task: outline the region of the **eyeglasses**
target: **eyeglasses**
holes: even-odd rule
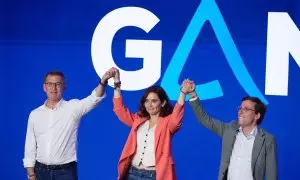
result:
[[[55,82],[57,83],[49,82],[45,82],[46,86],[49,87],[60,87],[65,83],[61,82]]]
[[[250,108],[244,107],[238,107],[237,110],[239,111],[246,112],[251,111],[255,111],[255,110]]]

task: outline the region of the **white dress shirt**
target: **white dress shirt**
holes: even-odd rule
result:
[[[255,137],[257,133],[257,127],[255,127],[249,134],[248,136],[245,136],[240,127],[239,131],[236,136],[236,141],[235,141],[232,153],[230,160],[230,163],[228,169],[228,175],[227,179],[230,180],[253,180],[251,164],[252,158],[252,151],[255,138]]]
[[[46,102],[41,106],[35,109],[30,113],[29,117],[26,137],[24,158],[23,161],[24,167],[34,167],[36,161],[49,165],[55,165],[68,163],[73,161],[77,161],[77,139],[78,129],[81,117],[94,108],[105,97],[105,93],[102,97],[97,97],[94,90],[91,95],[81,100],[75,99],[68,101],[61,99],[56,105],[54,109],[51,109],[46,106]]]
[[[132,165],[138,168],[144,168],[146,169],[150,167],[154,167],[155,165],[155,153],[154,148],[155,140],[155,133],[156,125],[149,129],[149,119],[138,128],[137,135],[137,147],[136,152],[134,156],[132,161]]]

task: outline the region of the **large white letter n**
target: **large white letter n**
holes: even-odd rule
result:
[[[289,64],[289,53],[300,67],[300,32],[295,24],[288,14],[289,13],[280,13],[270,12],[268,15],[268,32],[267,45],[266,80],[265,94],[270,95],[288,95],[288,86]]]
[[[143,68],[135,71],[126,71],[119,68],[115,63],[112,56],[112,45],[113,39],[118,30],[127,26],[132,26],[140,28],[147,33],[159,22],[159,19],[151,12],[145,9],[136,7],[124,7],[112,11],[102,18],[102,19],[97,26],[93,35],[91,49],[93,65],[97,73],[100,77],[111,67],[117,67],[120,71],[122,83],[122,90],[138,90],[143,89],[152,85],[160,78],[161,70],[161,53],[162,45],[161,41],[155,40],[138,40],[130,39],[126,40],[126,52],[125,56],[129,58],[143,58]],[[113,87],[113,82],[109,80],[109,85]]]

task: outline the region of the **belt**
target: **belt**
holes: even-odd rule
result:
[[[45,169],[52,170],[56,170],[68,168],[73,167],[77,165],[77,162],[75,161],[73,161],[69,163],[57,165],[48,165],[41,163],[37,161],[36,160],[35,167],[39,167]]]

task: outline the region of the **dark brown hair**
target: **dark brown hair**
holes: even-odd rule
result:
[[[51,75],[56,75],[61,77],[64,84],[65,82],[65,77],[63,73],[64,72],[58,71],[50,71],[46,73],[44,77],[44,82],[46,82],[47,77]]]
[[[248,100],[255,103],[254,109],[256,114],[260,113],[260,117],[257,122],[257,125],[261,124],[267,110],[267,107],[259,98],[255,97],[247,96],[243,98],[242,101],[242,102]]]
[[[153,86],[148,88],[147,88],[144,93],[144,94],[141,99],[139,105],[139,110],[138,114],[141,118],[142,117],[150,118],[150,116],[148,112],[147,112],[144,104],[145,104],[146,99],[149,94],[150,93],[154,93],[158,95],[158,97],[162,103],[165,101],[165,105],[161,108],[160,116],[162,117],[166,117],[167,116],[173,112],[173,107],[170,103],[169,99],[165,91],[162,87],[158,86]]]

